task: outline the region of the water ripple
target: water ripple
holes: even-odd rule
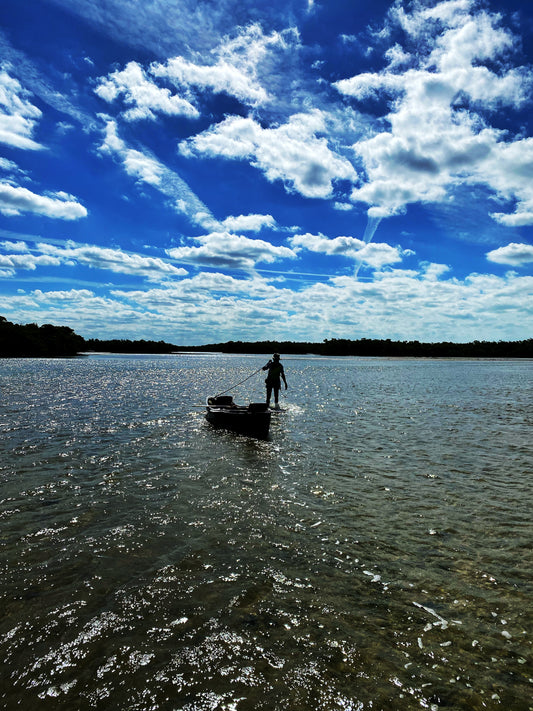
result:
[[[531,364],[526,362],[438,361],[392,361],[376,359],[285,359],[292,387],[282,413],[273,420],[270,440],[259,442],[209,428],[198,405],[223,382],[235,382],[260,366],[260,357],[103,357],[56,361],[2,361],[3,399],[0,405],[0,525],[0,571],[2,575],[0,645],[5,671],[0,682],[0,693],[7,708],[94,709],[266,710],[335,709],[529,709],[531,694],[531,582],[533,535],[531,520]],[[260,398],[252,381],[242,400]]]

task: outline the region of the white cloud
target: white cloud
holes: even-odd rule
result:
[[[510,143],[500,143],[488,157],[483,166],[489,178],[488,182],[497,192],[502,199],[507,200],[514,204],[515,209],[514,213],[492,213],[492,217],[498,222],[506,226],[516,227],[528,225],[533,225],[533,182],[531,178],[531,167],[533,163],[533,138],[522,138]]]
[[[31,249],[26,242],[20,241],[16,242],[2,241],[0,247],[9,254],[0,254],[0,267],[3,271],[3,276],[13,276],[19,269],[34,270],[39,266],[59,266],[63,265],[72,266],[79,264],[96,269],[107,270],[111,272],[143,277],[151,281],[163,282],[170,279],[184,276],[189,272],[181,267],[177,267],[168,260],[141,255],[117,249],[92,245],[79,245],[70,241],[63,245],[39,242]]]
[[[253,269],[257,263],[272,263],[279,260],[296,258],[296,254],[293,250],[286,247],[273,245],[263,240],[253,239],[227,232],[214,232],[210,234],[193,238],[201,246],[193,247],[186,246],[168,249],[167,253],[174,259],[182,261],[220,268],[247,269]]]
[[[185,88],[202,92],[225,93],[252,107],[258,107],[269,103],[273,98],[265,86],[272,84],[273,91],[277,94],[277,83],[280,73],[286,75],[290,63],[300,48],[298,32],[294,29],[288,29],[280,32],[274,31],[266,35],[259,23],[253,23],[246,26],[237,28],[232,37],[226,37],[210,51],[210,56],[205,52],[198,61],[180,56],[169,59],[164,65],[156,63],[151,65],[150,70],[155,76],[168,79],[181,89]]]
[[[116,122],[108,117],[102,117],[105,121],[105,137],[99,149],[101,153],[114,156],[121,162],[127,174],[141,183],[149,184],[171,200],[171,206],[175,211],[186,215],[194,222],[200,224],[212,224],[214,219],[208,207],[204,204],[181,177],[149,154],[129,147],[118,135]]]
[[[152,314],[136,309],[116,299],[97,296],[89,289],[49,290],[36,289],[27,293],[21,290],[15,297],[3,298],[0,294],[0,308],[8,319],[26,323],[30,320],[39,323],[52,323],[73,328],[78,334],[88,337],[112,337],[106,329],[111,322],[118,329],[111,335],[116,335],[119,331],[125,337],[137,338],[139,326],[147,331],[150,323],[157,324],[161,319],[158,314]]]
[[[353,190],[352,201],[367,203],[370,216],[382,217],[403,211],[410,202],[442,202],[448,198],[449,191],[459,185],[478,184],[487,186],[497,197],[516,202],[516,217],[506,217],[504,213],[493,213],[502,224],[528,224],[533,208],[533,189],[528,168],[531,162],[531,139],[509,136],[487,123],[491,113],[504,107],[520,108],[530,101],[533,73],[527,67],[511,68],[505,62],[517,43],[515,37],[500,25],[500,16],[476,10],[476,2],[459,0],[439,3],[431,9],[415,3],[410,14],[397,4],[391,12],[392,19],[400,24],[413,42],[414,51],[395,44],[386,54],[390,64],[381,73],[365,73],[336,82],[335,87],[345,96],[360,100],[373,96],[390,100],[390,113],[384,117],[390,129],[378,128],[373,136],[357,141],[352,148],[363,163],[367,177]],[[402,65],[409,67],[403,73],[399,71]]]
[[[328,238],[321,234],[316,235],[308,234],[296,235],[289,239],[289,243],[296,249],[301,248],[323,254],[341,256],[351,259],[377,269],[402,261],[402,256],[407,253],[397,247],[392,247],[385,243],[370,243],[348,236],[341,236],[334,238]]]
[[[172,58],[164,65],[152,65],[151,70],[156,76],[170,79],[178,85],[193,86],[202,89],[210,89],[216,93],[224,92],[239,99],[245,103],[253,105],[265,103],[269,97],[262,87],[257,84],[237,67],[226,61],[219,60],[216,65],[198,65],[181,57]]]
[[[116,289],[111,292],[113,296],[154,309],[154,307],[161,309],[175,307],[177,303],[191,303],[212,302],[224,296],[239,296],[250,300],[265,299],[280,293],[278,289],[257,273],[253,273],[246,278],[237,278],[218,272],[201,272],[195,276],[183,279],[178,282],[147,290],[130,290]]]
[[[20,240],[16,242],[6,241],[0,242],[0,248],[5,249],[3,250],[19,253],[28,253],[29,251],[28,245],[23,241]]]
[[[506,226],[517,227],[533,225],[533,211],[530,212],[522,209],[511,214],[505,213],[491,213],[491,216],[498,222]]]
[[[277,223],[271,215],[249,214],[250,215],[229,216],[220,223],[223,228],[231,232],[246,231],[259,232],[264,226],[273,229]]]
[[[199,275],[163,289],[115,293],[116,298],[125,301],[134,309],[165,315],[172,330],[175,324],[182,335],[181,342],[216,342],[238,338],[253,340],[276,338],[280,340],[321,340],[334,337],[357,338],[364,337],[427,340],[432,341],[513,338],[515,333],[521,333],[524,313],[533,311],[530,298],[533,277],[472,275],[463,280],[443,278],[446,270],[445,266],[427,264],[421,272],[401,270],[379,271],[373,281],[362,281],[353,277],[335,277],[325,284],[317,283],[297,291],[265,284],[255,278],[238,280],[219,275]]]
[[[252,20],[264,17],[270,21],[272,10],[270,5],[239,3],[237,7],[234,0],[220,0],[216,3],[207,3],[196,0],[152,0],[142,3],[135,0],[106,0],[105,4],[91,0],[53,0],[54,4],[64,7],[67,12],[81,17],[101,35],[112,38],[123,46],[134,47],[155,57],[171,57],[178,47],[186,47],[207,54],[219,45],[220,39],[236,21],[237,13],[240,25],[246,25]]]
[[[87,216],[87,209],[75,199],[60,192],[50,196],[41,195],[31,192],[28,188],[19,187],[6,183],[0,183],[0,212],[7,216],[16,216],[28,212],[52,218],[68,220],[75,220]]]
[[[121,71],[112,72],[107,78],[101,78],[95,91],[99,97],[110,103],[122,96],[125,104],[131,106],[124,114],[124,118],[129,121],[144,119],[155,119],[157,113],[172,116],[185,116],[189,118],[197,118],[199,113],[196,107],[189,101],[177,95],[172,95],[169,89],[159,87],[147,77],[141,66],[137,63],[132,61]]]
[[[353,210],[354,208],[353,204],[352,204],[345,202],[336,202],[332,205],[334,209],[339,211],[346,212]]]
[[[327,198],[333,195],[333,183],[337,180],[355,181],[357,176],[351,163],[331,150],[325,137],[316,135],[326,133],[325,115],[317,109],[309,113],[292,115],[287,123],[275,128],[264,128],[253,119],[231,116],[216,126],[180,144],[180,150],[185,155],[203,155],[237,159],[247,159],[264,173],[268,181],[282,180],[287,189],[311,198]]]
[[[76,245],[70,242],[64,247],[43,243],[37,244],[37,249],[43,253],[60,259],[62,263],[76,263],[85,265],[93,268],[112,271],[112,272],[146,277],[149,281],[159,281],[188,274],[185,269],[176,267],[172,264],[162,259],[135,254],[121,250],[91,245]]]
[[[29,93],[23,89],[20,83],[5,71],[0,71],[0,142],[18,148],[26,150],[39,150],[44,147],[34,140],[32,136],[38,119],[40,119],[42,114],[39,108],[30,103],[27,97]]]
[[[533,245],[520,243],[511,243],[507,245],[491,251],[486,254],[487,259],[495,263],[509,265],[519,267],[533,262]]]
[[[410,56],[399,44],[395,44],[394,46],[390,48],[385,52],[385,56],[389,63],[388,66],[388,70],[396,69],[409,62]]]
[[[137,150],[128,148],[123,140],[118,136],[116,123],[112,120],[107,120],[105,130],[105,138],[99,149],[102,153],[106,153],[116,155],[121,159],[127,174],[141,181],[157,187],[161,184],[162,175],[165,169],[163,165],[153,158]]]
[[[0,312],[11,320],[63,323],[85,336],[109,337],[109,331],[102,323],[112,323],[114,336],[126,338],[138,338],[140,334],[182,344],[205,343],[239,339],[256,341],[265,338],[320,341],[326,338],[384,338],[433,341],[510,340],[523,337],[523,319],[533,315],[531,296],[533,277],[520,277],[512,272],[500,277],[487,274],[472,274],[464,279],[446,278],[446,266],[426,263],[421,271],[396,269],[375,272],[373,280],[362,280],[348,276],[334,277],[327,283],[315,283],[296,290],[278,287],[253,271],[248,278],[237,279],[224,274],[200,274],[151,289],[114,289],[108,297],[97,297],[87,290],[37,291],[9,296],[0,294]]]
[[[6,158],[0,156],[0,169],[8,173],[18,173],[19,169],[18,165],[13,161]]]
[[[12,254],[4,255],[0,254],[0,273],[5,277],[11,277],[15,276],[18,270],[29,270],[33,271],[39,266],[59,266],[61,261],[55,257],[44,255],[20,254]]]
[[[207,92],[224,93],[253,108],[265,104],[271,99],[261,83],[259,75],[264,74],[265,80],[269,81],[272,64],[289,51],[294,52],[298,39],[297,33],[290,30],[265,35],[257,23],[238,30],[233,38],[226,38],[209,53],[205,53],[194,59],[176,55],[164,63],[156,62],[145,68],[133,60],[121,70],[112,71],[107,77],[101,77],[94,93],[110,104],[121,98],[128,109],[122,114],[125,120],[155,119],[158,114],[170,116],[184,116],[193,120],[201,115],[197,106],[201,96]],[[172,84],[178,92],[173,94],[166,86],[159,86],[163,82]]]
[[[439,279],[450,270],[449,266],[443,264],[422,262],[421,267],[421,277],[427,280],[432,281],[436,281]]]

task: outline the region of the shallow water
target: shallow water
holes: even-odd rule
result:
[[[274,415],[269,441],[259,441],[212,429],[203,418],[204,399],[255,372],[267,359],[259,356],[180,355],[164,357],[92,356],[75,360],[0,360],[0,469],[1,659],[0,696],[6,709],[173,709],[182,711],[315,710],[500,709],[520,711],[532,708],[533,666],[531,662],[533,541],[531,479],[532,361],[513,361],[284,358],[289,386],[281,413]],[[263,398],[261,373],[240,386],[235,399],[244,402]]]

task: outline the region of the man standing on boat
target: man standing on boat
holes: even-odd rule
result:
[[[274,398],[275,402],[274,409],[279,409],[278,399],[281,386],[281,379],[283,379],[286,391],[288,387],[283,366],[280,362],[280,355],[276,352],[272,358],[261,370],[268,370],[268,374],[265,381],[267,394],[266,399],[267,408],[268,406],[269,408],[272,391],[274,392]]]

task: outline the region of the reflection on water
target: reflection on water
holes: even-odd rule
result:
[[[531,362],[285,358],[289,388],[282,412],[273,416],[269,441],[257,441],[209,428],[201,408],[206,396],[242,379],[262,365],[262,357],[185,356],[155,357],[92,357],[78,360],[1,361],[0,432],[2,617],[0,643],[4,672],[0,680],[0,694],[6,708],[95,709],[265,710],[350,709],[530,709],[533,683],[531,660],[532,539],[531,508]],[[235,395],[237,400],[262,398],[260,375]]]

